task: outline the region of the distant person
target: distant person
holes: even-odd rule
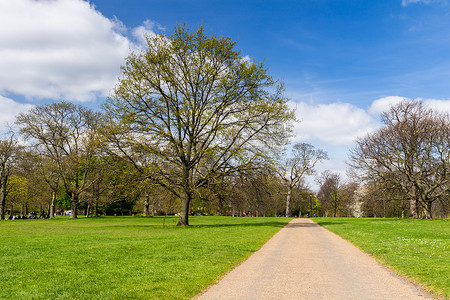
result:
[[[40,212],[39,218],[42,218],[40,217],[45,218],[45,213],[44,209],[41,209]]]

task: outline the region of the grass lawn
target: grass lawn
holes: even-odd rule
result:
[[[314,218],[313,220],[322,226],[346,239],[378,259],[383,263],[391,266],[401,274],[411,278],[427,286],[431,291],[450,299],[450,220],[421,220],[399,219],[369,219],[347,218]]]
[[[290,220],[285,218],[192,217],[189,222],[194,226],[187,228],[175,227],[178,218],[109,217],[71,220],[66,217],[60,217],[53,220],[12,220],[0,222],[0,299],[187,299],[193,296],[212,283],[222,274],[238,263],[244,260]]]

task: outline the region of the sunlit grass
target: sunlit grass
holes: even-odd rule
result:
[[[283,218],[191,217],[192,228],[176,228],[177,217],[140,218],[126,217],[111,217],[71,220],[67,216],[52,220],[17,220],[0,222],[0,299],[188,299],[215,281],[219,276],[250,255],[291,219]]]
[[[401,274],[411,278],[425,285],[431,290],[450,298],[450,220],[421,220],[399,219],[368,219],[346,218],[313,218],[315,222],[343,237],[386,264],[391,266]]]

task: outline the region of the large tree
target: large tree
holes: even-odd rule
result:
[[[42,156],[47,158],[50,162],[45,166],[52,166],[46,170],[54,175],[47,177],[49,183],[57,184],[56,179],[60,179],[67,193],[71,198],[71,218],[77,218],[77,210],[80,194],[88,188],[96,180],[90,177],[90,176],[97,160],[95,159],[98,139],[97,132],[100,117],[99,114],[80,105],[76,105],[69,102],[64,101],[56,103],[33,107],[29,112],[18,115],[16,123],[20,125],[21,131],[25,137],[29,139],[35,150]]]
[[[280,167],[280,175],[288,187],[286,201],[286,217],[290,217],[290,207],[292,191],[294,188],[305,176],[314,174],[314,169],[317,163],[328,158],[327,153],[320,149],[316,149],[313,145],[306,143],[296,143],[292,149],[292,156],[286,159]]]
[[[282,86],[271,78],[261,62],[256,64],[234,49],[235,45],[228,37],[206,36],[202,27],[194,32],[184,26],[178,26],[172,35],[160,34],[147,37],[147,49],[130,55],[122,69],[122,75],[106,107],[110,114],[115,116],[124,132],[116,132],[110,135],[110,141],[114,141],[117,149],[134,162],[135,166],[153,181],[166,188],[181,199],[181,214],[178,225],[187,226],[191,201],[200,188],[215,178],[246,168],[252,168],[269,152],[282,148],[287,138],[287,123],[294,118],[293,112],[289,110]],[[143,154],[138,158],[133,156],[136,150]]]
[[[420,101],[404,101],[393,106],[381,116],[385,126],[374,132],[357,140],[357,145],[351,153],[351,167],[366,180],[378,180],[400,188],[410,201],[411,217],[418,218],[417,205],[422,206],[425,218],[432,218],[432,203],[448,195],[450,188],[450,115],[436,112]]]

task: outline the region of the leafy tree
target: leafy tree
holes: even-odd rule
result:
[[[58,171],[57,164],[48,157],[33,151],[27,151],[20,163],[20,168],[22,176],[29,178],[28,186],[29,194],[29,199],[34,198],[41,198],[40,200],[34,202],[42,202],[40,203],[36,203],[40,208],[44,204],[49,207],[49,214],[50,218],[54,218],[56,213],[56,198],[61,185],[60,179],[60,175]]]
[[[14,212],[13,206],[22,204],[27,201],[26,200],[28,192],[28,180],[27,178],[15,175],[11,175],[8,180],[8,186],[9,184],[8,192],[8,196],[9,202],[11,206],[11,214],[15,213]]]
[[[205,35],[202,27],[194,33],[184,26],[178,26],[172,35],[161,34],[147,37],[147,50],[131,54],[122,68],[122,76],[106,106],[108,114],[116,117],[116,126],[111,126],[109,134],[110,146],[129,159],[148,178],[167,189],[181,200],[181,213],[178,225],[187,226],[191,200],[197,195],[200,188],[205,186],[216,178],[245,169],[254,168],[272,151],[276,151],[285,145],[289,130],[286,123],[294,119],[294,113],[288,109],[287,100],[283,95],[283,87],[270,77],[262,63],[257,64],[248,60],[234,49],[235,44],[229,38]]]

